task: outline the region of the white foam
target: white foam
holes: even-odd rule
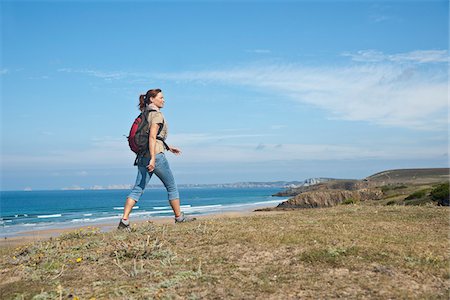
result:
[[[168,206],[164,206],[162,207],[153,207],[153,209],[158,210],[162,210],[171,208]]]
[[[218,205],[213,205],[197,206],[186,208],[185,211],[194,212],[199,212],[207,210],[215,210],[219,209],[223,207],[221,204],[216,204]]]
[[[284,199],[272,200],[260,202],[250,203],[253,205],[268,204],[275,204],[279,203],[278,204],[284,201],[288,200],[288,198]]]
[[[268,205],[272,206],[275,204],[279,204],[286,200],[273,200],[269,201],[257,202],[242,204],[232,205],[234,208],[234,206],[238,207],[241,206],[254,207],[256,207],[254,208]]]
[[[163,206],[161,207],[153,207],[154,210],[160,210],[171,209],[171,207],[169,206]],[[180,205],[180,208],[189,208],[192,206],[190,205]]]
[[[38,215],[37,218],[55,218],[63,216],[60,214],[53,214],[51,215]]]
[[[113,207],[114,210],[122,210],[125,208],[123,207]],[[133,209],[139,209],[139,206],[134,206]]]
[[[71,222],[75,223],[82,222],[88,222],[93,220],[91,219],[85,218],[83,219],[74,219],[69,222]]]
[[[26,214],[15,214],[14,216],[15,218],[24,217],[28,217],[28,215]]]
[[[107,220],[116,220],[122,216],[118,214],[116,215],[107,217],[93,218],[94,219],[86,218],[82,218],[70,220],[71,223],[78,223],[85,222],[92,223],[96,223]]]
[[[189,213],[197,212],[202,213],[210,211],[210,212],[214,212],[224,210],[230,210],[237,209],[241,207],[255,207],[265,205],[278,204],[284,201],[286,201],[282,199],[278,199],[280,200],[273,200],[256,202],[244,203],[238,203],[223,205],[219,204],[215,205],[195,206],[184,210],[187,212],[191,212]]]
[[[147,215],[160,214],[167,213],[171,213],[174,211],[170,210],[160,210],[158,211],[146,211],[133,213],[133,215],[138,216]]]
[[[255,202],[247,203],[231,204],[226,206],[229,207],[233,207],[250,206],[257,206],[273,204],[278,204],[286,200],[269,200],[271,201]]]
[[[26,219],[30,221],[30,215],[21,213],[14,216],[18,219],[6,220],[0,217],[0,236],[4,233],[8,235],[13,235],[19,232],[32,229],[38,229],[81,226],[79,225],[85,223],[89,224],[102,223],[111,223],[119,220],[121,216],[119,210],[123,210],[123,207],[111,207],[108,212],[104,211],[92,211],[91,209],[74,213],[67,213],[38,215],[31,215],[31,217],[39,219],[36,223],[25,223],[12,225],[17,220]],[[276,205],[286,200],[281,198],[262,197],[258,199],[252,199],[256,202],[233,203],[225,204],[200,205],[220,201],[220,198],[205,198],[205,202],[201,203],[197,206],[192,206],[191,204],[181,205],[182,210],[193,215],[198,215],[231,211],[236,211],[247,210],[263,206],[271,206]],[[147,211],[143,209],[135,211],[131,214],[140,219],[151,218],[162,218],[172,216],[173,212],[170,205],[164,206],[149,207]],[[139,206],[134,207],[139,209]],[[64,214],[64,218],[61,217]]]

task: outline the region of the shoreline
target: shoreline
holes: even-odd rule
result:
[[[63,195],[75,201],[80,196],[83,201],[90,199],[89,197],[98,197],[102,202],[101,206],[90,208],[90,203],[79,202],[75,205],[71,205],[68,209],[55,207],[54,205],[62,195],[51,196],[49,201],[29,209],[22,205],[5,206],[7,209],[3,211],[0,220],[0,247],[12,240],[18,240],[27,238],[31,235],[37,240],[42,239],[34,236],[43,235],[47,237],[52,237],[62,232],[69,232],[78,228],[95,227],[105,231],[117,226],[123,209],[123,205],[110,200],[111,196],[117,196],[116,193],[103,195],[93,194],[87,198],[75,193]],[[195,217],[212,214],[216,215],[231,212],[251,211],[263,207],[273,207],[286,200],[282,197],[272,197],[273,189],[256,189],[249,192],[245,191],[226,189],[212,198],[209,191],[203,192],[186,192],[187,198],[192,200],[180,208],[187,214]],[[154,202],[140,207],[136,206],[131,216],[132,223],[137,223],[148,220],[161,222],[172,217],[173,213],[167,201],[163,201],[161,191],[151,191],[148,197],[157,199]],[[27,197],[28,200],[42,199],[36,196]],[[1,201],[16,200],[13,196]],[[45,205],[50,205],[54,209],[47,210]]]
[[[90,227],[98,228],[102,231],[106,231],[117,226],[121,215],[120,213],[111,214],[105,217],[96,217],[92,219],[88,218],[84,219],[68,219],[64,221],[41,223],[37,222],[35,223],[11,225],[0,227],[0,248],[6,241],[19,240],[30,236],[43,235],[46,237],[52,237],[63,232],[69,232],[81,228],[86,228]],[[186,205],[186,207],[181,206],[182,210],[188,215],[199,218],[203,216],[245,212],[250,212],[259,209],[276,205],[286,200],[285,198],[274,200],[265,200],[247,203],[236,203],[212,205],[204,205],[196,206]],[[141,210],[135,211],[131,214],[131,219],[132,223],[137,223],[144,222],[149,220],[156,223],[160,223],[171,222],[166,220],[173,220],[173,212],[168,205],[167,210],[163,210],[159,207],[154,211]]]
[[[82,229],[98,228],[102,232],[108,232],[116,229],[117,225],[117,222],[109,222],[105,223],[99,223],[87,225],[88,224],[79,224],[79,225],[67,228],[53,228],[32,230],[21,232],[14,236],[1,238],[0,241],[0,248],[5,248],[21,246],[39,241],[48,240],[59,236],[65,233],[71,232]],[[283,212],[273,211],[255,211],[256,207],[250,209],[239,211],[230,211],[216,212],[208,214],[196,215],[191,215],[197,218],[198,221],[202,221],[207,219],[226,218],[230,218],[261,215],[270,214],[278,214]],[[160,218],[148,219],[137,219],[131,224],[141,224],[147,222],[151,222],[157,225],[175,225],[173,217],[158,217]]]

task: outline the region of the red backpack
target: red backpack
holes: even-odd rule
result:
[[[138,155],[142,155],[149,152],[149,131],[148,114],[154,110],[145,110],[138,116],[137,116],[132,125],[130,131],[129,136],[127,137],[130,149]],[[165,140],[161,137],[159,135],[163,127],[164,126],[160,126],[157,135],[157,139],[162,141],[166,150],[169,150],[169,146],[165,142]]]

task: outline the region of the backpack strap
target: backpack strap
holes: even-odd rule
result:
[[[165,139],[161,138],[163,137],[158,136],[155,138],[163,142],[163,144],[166,150],[170,150],[170,148],[165,141]]]
[[[165,120],[163,118],[163,122],[161,125],[161,122],[157,133],[156,139],[162,141],[163,144],[165,149],[168,150],[170,150],[170,148],[165,141],[165,139],[160,136],[160,134],[163,128]],[[147,111],[149,113],[157,110],[152,109]],[[146,117],[148,118],[148,113]]]

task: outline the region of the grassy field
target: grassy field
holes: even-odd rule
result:
[[[449,208],[432,206],[371,206],[359,204],[338,206],[331,208],[269,213],[244,217],[205,219],[192,223],[177,225],[158,225],[147,223],[135,227],[132,233],[116,232],[101,233],[94,228],[75,231],[53,239],[11,249],[1,248],[0,281],[1,299],[153,299],[328,299],[332,298],[409,299],[449,299]]]

